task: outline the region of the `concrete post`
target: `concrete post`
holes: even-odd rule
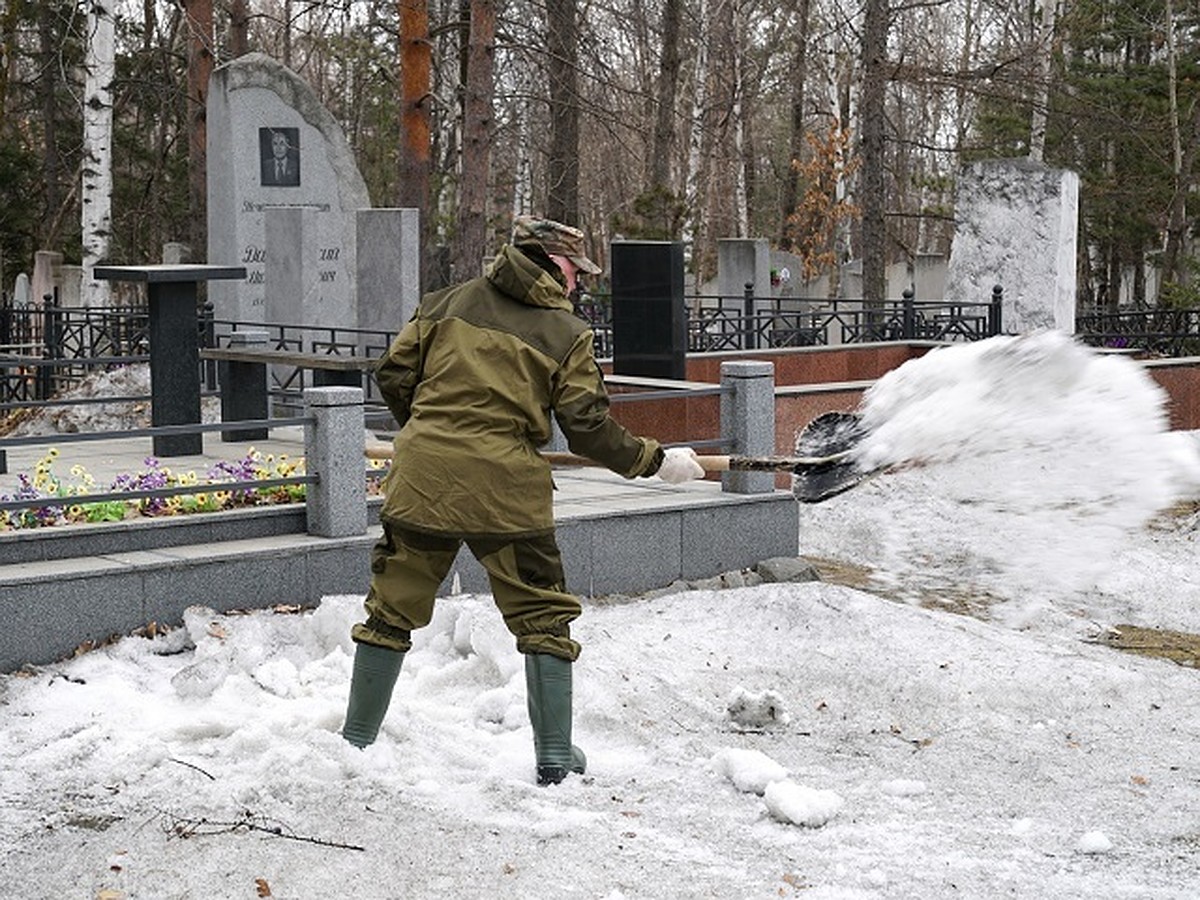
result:
[[[364,448],[364,395],[361,388],[337,386],[307,388],[304,393],[305,414],[316,421],[305,425],[306,472],[317,477],[317,482],[308,486],[306,504],[308,534],[324,537],[342,537],[364,534],[367,524]]]
[[[722,362],[721,367],[721,385],[728,390],[720,398],[721,438],[726,441],[731,455],[770,456],[775,454],[775,427],[774,366],[771,362],[746,360]],[[773,473],[730,472],[722,476],[723,491],[737,493],[768,493],[774,491],[775,477]]]

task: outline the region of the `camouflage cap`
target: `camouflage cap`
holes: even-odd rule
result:
[[[583,232],[573,227],[548,219],[530,216],[520,216],[514,220],[512,243],[518,245],[531,243],[540,245],[547,254],[561,256],[571,260],[582,272],[595,275],[602,272],[602,268],[585,255]]]

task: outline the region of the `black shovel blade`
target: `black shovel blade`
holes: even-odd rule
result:
[[[794,471],[793,488],[794,494],[801,502],[817,503],[842,493],[856,486],[872,474],[861,467],[854,454],[829,461],[797,467]],[[866,434],[859,416],[851,412],[829,412],[821,415],[812,420],[801,433],[797,442],[797,454],[806,457],[836,457],[853,449]]]

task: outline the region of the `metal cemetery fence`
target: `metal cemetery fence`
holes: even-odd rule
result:
[[[280,323],[242,323],[212,318],[211,305],[207,305],[201,316],[201,348],[229,347],[236,331],[250,329],[266,333],[267,339],[261,349],[309,354],[316,356],[379,358],[388,347],[393,335],[389,332],[331,326],[299,325]],[[320,380],[315,369],[299,366],[276,364],[271,366],[269,392],[276,409],[293,411],[302,407],[302,395],[305,388],[313,386]],[[212,391],[217,388],[217,367],[212,361],[202,362],[204,385]],[[373,379],[363,377],[362,384],[368,406],[379,403]]]
[[[15,306],[0,301],[0,415],[11,409],[69,405],[74,402],[55,398],[94,372],[149,361],[148,312],[146,305],[104,308],[63,308],[52,297],[43,305]],[[211,304],[206,304],[199,313],[200,346],[206,348],[227,346],[234,330],[240,327],[265,331],[268,335],[267,348],[319,355],[379,357],[392,339],[389,333],[323,326],[301,326],[272,323],[241,323],[214,319]],[[273,366],[271,392],[282,410],[300,409],[303,389],[314,385],[313,371],[298,367]],[[202,361],[199,375],[206,394],[218,391],[218,365],[212,361]],[[148,396],[106,397],[106,401],[146,401]],[[370,399],[374,388],[366,378],[363,385]]]
[[[149,361],[148,314],[145,307],[124,307],[64,309],[58,305],[56,297],[48,297],[44,305],[16,307],[0,303],[0,411],[17,406],[32,406],[45,401],[77,382],[94,369]]]
[[[1076,332],[1079,339],[1092,346],[1108,348],[1142,350],[1153,354],[1170,357],[1200,355],[1200,309],[1150,309],[1111,312],[1089,312],[1076,316]]]
[[[750,289],[740,297],[694,295],[687,298],[688,352],[712,352],[749,349],[818,346],[899,340],[975,341],[1001,333],[1002,290],[997,285],[989,302],[916,301],[911,291],[906,291],[902,300],[871,304],[861,300],[816,300],[797,298],[756,298]],[[576,306],[576,313],[591,324],[596,336],[596,354],[603,358],[613,356],[611,296],[601,294],[586,295]]]
[[[749,291],[737,297],[695,295],[687,297],[687,348],[692,353],[848,344],[900,340],[974,341],[1002,333],[1002,289],[997,285],[987,302],[917,301],[908,290],[902,299],[872,305],[862,301],[756,297]],[[94,371],[149,361],[148,312],[144,305],[103,308],[62,308],[52,297],[43,305],[15,306],[0,296],[0,414],[13,409],[78,403],[55,398]],[[1200,309],[1147,309],[1080,313],[1076,323],[1078,339],[1092,346],[1141,350],[1162,356],[1200,355]],[[214,319],[209,303],[199,313],[201,348],[228,347],[236,330],[251,329],[267,334],[263,349],[321,356],[376,358],[389,346],[391,333],[339,327],[277,323],[245,323]],[[322,383],[318,367],[271,365],[269,391],[275,409],[284,416],[300,408],[303,389]],[[594,329],[596,353],[599,358],[613,357],[612,303],[609,295],[584,294],[575,309]],[[204,359],[199,375],[205,394],[217,393],[219,364]],[[371,378],[361,378],[369,407],[378,401]],[[104,398],[110,401],[150,399],[140,396]]]

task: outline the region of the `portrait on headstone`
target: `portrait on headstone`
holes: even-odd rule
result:
[[[259,142],[261,165],[261,185],[266,186],[298,186],[300,182],[300,161],[299,128],[283,127],[278,128],[262,127],[259,131]]]

